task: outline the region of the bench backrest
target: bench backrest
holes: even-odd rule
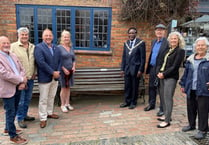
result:
[[[75,84],[72,88],[71,86],[71,91],[110,91],[123,90],[124,88],[124,81],[123,77],[120,76],[120,69],[118,68],[79,68],[81,69],[77,69],[75,74],[74,77],[74,84]]]

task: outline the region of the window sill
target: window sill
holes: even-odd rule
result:
[[[74,50],[75,54],[88,55],[101,55],[105,56],[103,55],[110,56],[112,55],[112,51],[95,51],[81,50]]]

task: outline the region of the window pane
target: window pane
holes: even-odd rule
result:
[[[76,47],[89,47],[90,45],[90,36],[89,38],[90,30],[90,10],[76,10],[76,17],[75,26],[75,30],[76,34],[75,32],[76,43]]]
[[[48,28],[52,30],[52,9],[42,8],[38,8],[38,42],[42,42],[42,33],[44,29]]]
[[[58,9],[56,10],[57,14],[56,16],[57,18],[57,34],[58,40],[61,35],[61,33],[63,30],[67,30],[70,31],[71,30],[70,26],[71,28],[70,20],[71,12],[70,10]]]
[[[93,34],[94,40],[94,47],[103,47],[107,48],[107,36],[108,32],[107,34],[108,28],[107,30],[108,24],[108,11],[104,10],[95,10],[94,13],[94,30]]]
[[[34,19],[33,15],[34,13],[34,9],[32,8],[25,8],[21,7],[19,10],[20,16],[20,27],[27,27],[30,31],[30,36],[29,41],[33,43],[34,43]]]

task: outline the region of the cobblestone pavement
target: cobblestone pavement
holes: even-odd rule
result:
[[[173,109],[171,126],[163,129],[160,129],[156,127],[159,122],[156,116],[158,109],[152,110],[148,112],[143,111],[143,108],[148,104],[143,104],[142,100],[138,100],[137,108],[131,110],[127,108],[119,108],[119,104],[123,101],[123,96],[88,96],[74,97],[72,103],[75,108],[75,110],[68,113],[62,113],[59,107],[55,105],[55,112],[60,115],[60,119],[55,120],[53,119],[48,119],[46,128],[42,129],[39,127],[38,110],[38,97],[33,97],[32,103],[29,112],[29,116],[35,116],[36,120],[32,122],[27,122],[28,128],[24,130],[23,136],[29,139],[29,145],[59,145],[57,144],[66,145],[131,145],[194,145],[199,144],[190,137],[197,132],[197,130],[187,133],[181,132],[181,128],[187,124],[185,100],[184,94],[180,93],[178,86],[174,97],[174,107]],[[0,100],[0,124],[1,132],[3,132],[4,126],[4,112],[2,102]],[[0,135],[0,144],[9,145],[9,137],[7,136]],[[159,101],[157,101],[157,106],[159,106]]]

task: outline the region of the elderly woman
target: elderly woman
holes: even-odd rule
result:
[[[200,37],[194,42],[195,53],[189,57],[188,58],[186,62],[185,69],[184,73],[180,81],[181,89],[182,92],[187,94],[187,113],[188,117],[189,125],[182,128],[182,131],[185,132],[195,129],[197,113],[198,113],[198,127],[199,131],[194,137],[197,139],[201,139],[205,138],[208,130],[208,121],[209,99],[209,87],[208,89],[209,81],[209,55],[207,52],[209,44],[209,43],[206,37]]]
[[[173,105],[173,97],[175,90],[177,81],[179,78],[179,69],[184,59],[185,55],[184,46],[185,46],[185,42],[182,36],[179,32],[171,32],[168,37],[169,47],[169,48],[166,53],[165,51],[163,62],[162,60],[161,64],[158,66],[157,71],[158,72],[157,77],[159,78],[160,82],[159,88],[159,92],[162,102],[164,112],[164,116],[163,116],[160,118],[158,118],[159,121],[163,121],[158,125],[156,126],[159,128],[164,128],[169,126],[170,124],[172,111]]]
[[[73,49],[71,40],[70,36],[71,36],[69,31],[64,30],[61,34],[61,38],[60,45],[57,47],[60,47],[62,60],[62,67],[60,80],[61,88],[60,96],[61,98],[61,108],[62,112],[68,112],[68,110],[74,110],[74,109],[70,104],[69,102],[70,98],[70,86],[74,85],[73,84],[73,74],[75,71],[75,55]]]

